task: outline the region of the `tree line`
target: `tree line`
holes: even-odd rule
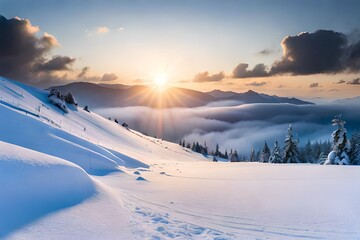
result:
[[[308,140],[304,147],[299,147],[299,139],[294,137],[292,125],[290,124],[288,128],[283,147],[282,148],[276,139],[272,148],[270,148],[265,140],[263,147],[257,151],[252,149],[249,156],[240,154],[235,150],[221,152],[219,145],[217,143],[215,149],[209,154],[213,156],[213,161],[217,162],[221,158],[233,162],[245,162],[280,163],[301,163],[324,164],[347,165],[360,165],[360,132],[355,132],[350,139],[348,138],[344,120],[340,114],[332,120],[332,125],[336,127],[336,129],[331,136],[331,141],[328,140],[323,142],[311,142]],[[208,155],[208,149],[205,142],[203,146],[197,142],[189,143],[182,139],[179,143],[182,147],[185,147],[201,154]]]

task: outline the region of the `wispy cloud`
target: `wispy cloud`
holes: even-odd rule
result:
[[[347,84],[358,85],[360,85],[360,78],[356,78],[356,79],[351,80],[347,82]]]
[[[337,84],[343,84],[347,81],[343,80],[339,80],[339,81],[335,83]]]
[[[318,82],[314,82],[316,83],[312,83],[308,86],[311,88],[319,88],[323,86],[320,86]]]
[[[99,26],[101,27],[97,27],[96,32],[98,34],[104,34],[109,32],[110,30],[108,27],[104,26]]]
[[[257,82],[255,81],[250,83],[244,84],[247,86],[253,86],[257,87],[266,85],[268,83],[266,82]]]

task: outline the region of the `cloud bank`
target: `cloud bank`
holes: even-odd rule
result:
[[[206,142],[212,150],[217,142],[223,150],[237,149],[241,153],[248,154],[252,147],[256,149],[262,146],[265,140],[272,146],[275,139],[283,143],[289,123],[293,124],[294,130],[298,135],[302,144],[306,143],[308,139],[313,141],[330,139],[331,134],[334,129],[330,122],[333,117],[338,114],[342,114],[347,123],[347,128],[350,133],[360,128],[360,107],[357,105],[338,105],[334,104],[318,105],[302,105],[304,106],[285,104],[248,104],[237,106],[229,106],[226,102],[223,107],[218,105],[195,108],[185,108],[161,110],[144,107],[134,107],[103,109],[94,110],[105,117],[116,117],[120,122],[124,121],[129,123],[130,127],[138,130],[151,136],[155,135],[174,142],[177,142],[183,139],[190,142],[195,141],[202,143]]]

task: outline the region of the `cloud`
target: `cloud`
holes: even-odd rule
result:
[[[316,83],[312,83],[308,86],[311,88],[316,88],[323,87],[318,84],[320,83],[314,82]]]
[[[51,80],[58,80],[58,77],[51,74],[50,71],[63,70],[68,70],[70,65],[76,60],[66,56],[57,56],[49,60],[48,57],[52,49],[60,45],[54,36],[48,33],[44,33],[43,35],[38,37],[38,33],[40,30],[38,26],[33,26],[28,19],[22,19],[17,17],[8,19],[0,15],[0,75],[6,77],[18,80],[27,83],[40,85]]]
[[[269,55],[273,54],[278,51],[274,51],[276,50],[265,48],[267,49],[264,49],[258,52],[259,56],[260,55],[266,56]]]
[[[111,30],[105,26],[100,26],[102,27],[97,27],[96,32],[98,34],[104,34],[109,32]]]
[[[358,31],[352,34],[348,35],[338,32],[330,30],[319,30],[312,33],[306,32],[302,32],[295,36],[287,36],[282,40],[281,44],[283,51],[281,59],[275,61],[271,66],[268,72],[264,64],[257,64],[253,70],[247,70],[249,64],[241,63],[233,70],[233,78],[264,77],[287,74],[296,75],[323,74],[352,73],[356,73],[360,71],[360,39]],[[264,49],[258,53],[266,56],[272,52],[269,49]]]
[[[199,73],[194,76],[193,81],[194,82],[216,82],[220,81],[225,78],[225,76],[224,72],[220,72],[216,74],[210,75],[209,76],[209,72],[206,71],[206,72]]]
[[[123,27],[118,27],[117,30],[120,31],[124,31],[126,29]]]
[[[115,117],[119,120],[129,123],[130,127],[152,136],[156,135],[165,139],[177,142],[181,139],[185,139],[188,142],[197,141],[201,143],[206,141],[210,149],[214,149],[216,143],[220,144],[222,150],[233,148],[242,153],[248,153],[253,146],[256,149],[262,145],[265,139],[271,146],[275,139],[283,143],[289,122],[293,124],[295,135],[299,135],[301,145],[305,144],[309,138],[311,141],[320,140],[326,140],[331,138],[331,134],[334,129],[331,125],[331,120],[334,115],[341,114],[347,122],[346,127],[348,130],[349,135],[360,127],[360,111],[354,111],[355,105],[324,104],[318,105],[303,105],[303,106],[287,104],[256,104],[234,105],[225,101],[224,104],[209,105],[205,107],[191,108],[153,109],[145,107],[131,107],[121,108],[99,109],[93,110],[107,117]],[[186,124],[183,123],[186,118]]]
[[[104,73],[101,79],[102,83],[103,82],[113,81],[117,79],[118,77],[117,75],[113,73],[108,73],[110,74]]]
[[[279,88],[285,88],[287,86],[285,85],[280,84],[276,87]]]
[[[341,90],[336,89],[331,89],[327,91],[332,92],[337,92]]]
[[[265,77],[269,75],[267,71],[266,70],[266,66],[263,64],[256,64],[252,70],[247,70],[247,69],[249,65],[245,63],[241,63],[237,65],[233,71],[233,78],[244,78],[261,77]]]
[[[83,67],[81,71],[77,76],[77,78],[84,78],[89,71],[90,68],[87,66],[85,67]]]
[[[37,72],[42,71],[46,72],[57,71],[66,71],[70,70],[70,66],[68,65],[72,65],[75,61],[75,58],[73,58],[66,56],[55,56],[50,60],[46,62],[42,63],[38,63],[34,64],[33,70]]]
[[[354,79],[350,81],[347,82],[347,84],[358,85],[360,85],[360,78],[355,78],[357,79]]]
[[[257,82],[255,81],[250,83],[244,84],[247,86],[253,86],[258,87],[259,86],[263,86],[267,84],[267,82]]]
[[[319,30],[313,33],[304,32],[294,36],[286,36],[282,41],[283,54],[282,58],[273,64],[270,71],[270,75],[289,73],[293,75],[304,75],[322,73],[333,74],[343,72],[359,72],[360,68],[360,41],[349,45],[347,36],[342,33],[329,30]]]
[[[346,82],[345,80],[340,80],[335,84],[342,84]]]

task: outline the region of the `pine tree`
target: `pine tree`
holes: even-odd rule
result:
[[[182,140],[180,140],[179,145],[182,146]]]
[[[196,146],[194,141],[191,148],[192,151],[195,151]]]
[[[225,152],[224,158],[227,159],[228,159],[228,154],[226,149]]]
[[[350,163],[348,155],[349,151],[350,153],[351,146],[346,134],[347,132],[345,127],[344,126],[346,122],[343,120],[341,115],[337,115],[332,121],[332,125],[338,127],[338,129],[333,132],[332,135],[332,144],[333,148],[331,152],[330,152],[326,161],[325,164],[347,165],[351,164]]]
[[[272,163],[283,163],[282,160],[281,151],[280,147],[277,140],[276,142],[275,140],[274,144],[274,148],[269,159],[269,162]]]
[[[198,142],[196,142],[195,147],[195,152],[200,153],[201,152],[201,148]]]
[[[298,142],[293,136],[291,123],[289,126],[287,135],[285,140],[284,149],[283,162],[286,163],[300,163],[298,147],[297,146]]]
[[[305,146],[305,151],[304,149],[305,154],[304,154],[305,159],[303,159],[303,162],[314,163],[316,158],[313,151],[311,142],[310,141],[309,139],[307,143]]]
[[[259,162],[265,163],[263,162],[269,162],[269,158],[271,154],[271,153],[266,141],[265,142],[265,143],[261,153],[260,156]]]
[[[215,153],[214,155],[216,156],[220,156],[219,146],[220,145],[216,144]]]
[[[84,109],[85,111],[90,112],[90,111],[87,105],[84,107]]]
[[[325,153],[321,152],[318,158],[317,163],[318,163],[322,165],[326,162],[327,158],[327,155]]]
[[[351,151],[349,155],[350,155],[350,163],[353,165],[360,165],[360,132],[357,132],[353,134],[352,137],[350,141],[351,147]]]
[[[185,147],[186,143],[185,145],[185,140],[183,140],[182,145],[182,147]]]

